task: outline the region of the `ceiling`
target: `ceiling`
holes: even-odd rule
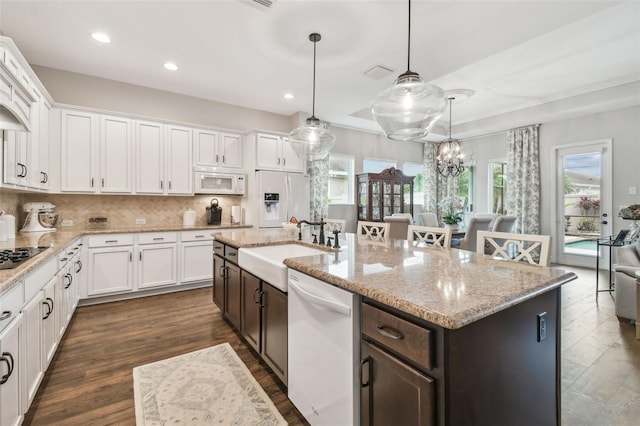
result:
[[[268,9],[249,0],[187,1],[18,1],[2,0],[0,4],[0,29],[5,36],[11,37],[30,63],[286,115],[312,110],[313,45],[307,37],[312,32],[321,32],[322,40],[317,44],[316,117],[334,124],[377,132],[381,131],[369,114],[370,101],[407,68],[407,2],[403,0],[276,0]],[[414,0],[412,4],[411,69],[445,90],[470,89],[476,93],[467,100],[453,105],[454,136],[462,137],[550,119],[640,104],[640,1],[444,1]],[[363,74],[378,64],[393,70],[387,77],[375,80]],[[448,129],[447,112],[430,137],[437,141]],[[96,43],[90,36],[93,31],[107,32],[113,41],[109,44]],[[180,70],[171,73],[161,66],[168,61],[176,62]],[[294,100],[283,99],[286,92],[294,93]]]

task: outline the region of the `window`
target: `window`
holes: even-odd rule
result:
[[[329,161],[328,204],[354,204],[354,158],[351,156],[336,154],[329,154]]]
[[[384,170],[391,167],[396,167],[396,163],[395,161],[379,159],[366,159],[366,157],[363,161],[363,173],[379,173]]]
[[[491,180],[490,184],[492,188],[491,197],[492,212],[499,214],[506,214],[506,206],[505,204],[507,191],[506,170],[506,163],[502,162],[491,162],[489,165],[489,177]]]
[[[424,164],[411,163],[405,162],[403,165],[403,173],[408,176],[414,176],[413,195],[413,201],[414,205],[423,205],[424,201],[423,183],[424,168]]]
[[[465,166],[464,170],[463,170],[459,176],[458,187],[458,196],[463,200],[464,210],[466,212],[474,212],[473,202],[474,203],[473,191],[474,185],[475,170],[474,166]]]

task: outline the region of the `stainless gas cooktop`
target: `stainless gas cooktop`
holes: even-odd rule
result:
[[[20,247],[22,248],[8,249],[0,249],[0,269],[11,269],[19,266],[29,259],[35,256],[46,249],[48,247]]]

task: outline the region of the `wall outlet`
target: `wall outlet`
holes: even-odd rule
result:
[[[544,312],[537,315],[537,341],[540,342],[544,340],[546,338],[547,334],[547,314],[548,313]]]
[[[69,220],[67,219],[62,221],[61,226],[65,227],[69,227],[73,226],[73,220]]]
[[[136,221],[136,225],[145,225],[146,223],[146,218],[137,218]]]
[[[628,195],[637,195],[637,188],[635,186],[632,186],[628,187]]]

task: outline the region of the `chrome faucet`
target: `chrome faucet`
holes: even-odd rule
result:
[[[299,236],[298,240],[301,241],[302,239],[302,230],[301,226],[304,222],[304,224],[313,225],[311,226],[319,225],[320,227],[319,241],[317,240],[313,241],[320,244],[324,244],[324,225],[326,224],[323,219],[322,217],[319,222],[310,222],[306,220],[298,221],[297,225],[299,229],[298,238]]]

